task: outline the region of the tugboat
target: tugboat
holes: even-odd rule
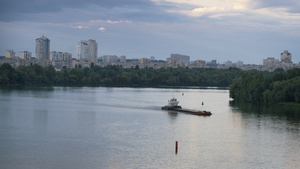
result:
[[[173,97],[172,99],[168,100],[168,105],[162,107],[162,110],[173,110],[174,108],[181,109],[182,107],[178,105],[179,101],[176,101],[178,100]]]
[[[172,99],[168,100],[168,105],[162,107],[161,109],[164,110],[171,110],[175,111],[182,112],[189,114],[198,115],[209,116],[213,114],[209,111],[204,111],[194,110],[182,109],[182,107],[178,105],[179,103],[179,101],[173,97]]]

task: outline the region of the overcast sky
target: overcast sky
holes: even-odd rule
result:
[[[262,64],[263,59],[270,57],[280,59],[280,53],[287,49],[292,55],[292,60],[295,64],[300,62],[300,0],[294,0],[164,0],[35,0],[0,0],[0,55],[4,56],[7,49],[11,49],[18,53],[25,50],[32,52],[35,56],[35,39],[44,35],[50,39],[50,51],[70,52],[76,58],[76,45],[81,40],[95,39],[98,44],[98,55],[124,55],[128,58],[138,58],[154,56],[158,59],[166,59],[172,53],[189,55],[192,60],[204,60],[209,61],[215,58],[220,64],[229,60],[235,62],[240,60],[247,64]]]

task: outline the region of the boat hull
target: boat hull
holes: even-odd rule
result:
[[[165,106],[160,109],[165,110],[169,110],[181,112],[194,115],[209,116],[213,114],[209,111],[202,111],[194,110],[182,109],[181,106],[175,106],[171,107],[169,106]]]
[[[164,106],[163,105],[162,110],[171,110],[178,109],[182,109],[182,107],[180,106]]]

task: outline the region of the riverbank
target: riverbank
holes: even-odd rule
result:
[[[193,69],[178,67],[180,68],[159,68],[161,69],[145,68],[141,69],[137,68],[126,69],[119,66],[108,66],[104,67],[94,66],[91,68],[85,68],[63,69],[60,71],[56,71],[52,66],[44,67],[38,65],[28,66],[21,66],[17,68],[13,68],[8,64],[2,64],[0,67],[0,71],[3,72],[0,76],[0,85],[47,85],[70,86],[89,86],[120,87],[135,87],[180,86],[204,86],[227,87],[231,84],[234,78],[240,77],[246,72],[236,68],[222,69],[200,68],[191,68]]]

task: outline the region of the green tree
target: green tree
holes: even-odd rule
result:
[[[46,77],[47,81],[47,84],[53,84],[55,82],[56,72],[54,67],[53,66],[49,66],[45,68],[44,69],[44,73]]]
[[[16,76],[15,70],[10,64],[6,63],[5,63],[0,66],[0,84],[7,85],[12,84],[16,84],[17,78],[17,74]]]

